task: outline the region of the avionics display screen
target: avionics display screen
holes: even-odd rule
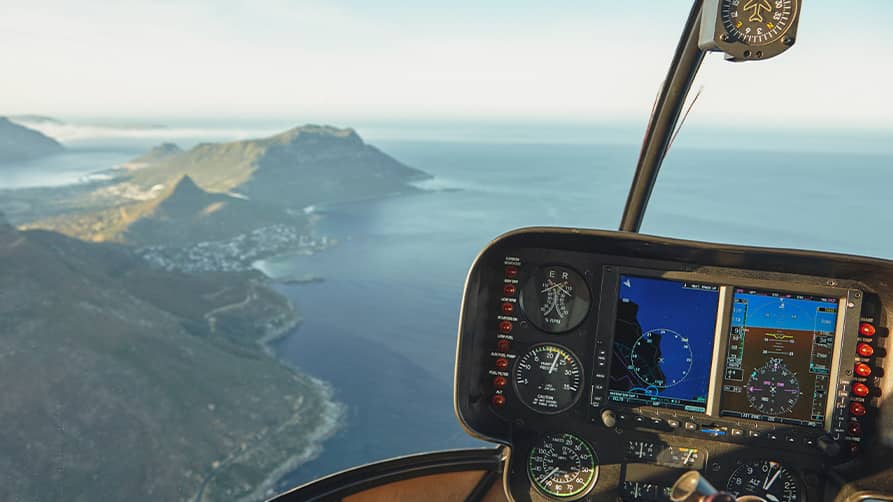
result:
[[[735,288],[734,293],[720,400],[720,415],[805,426],[820,427],[824,424],[840,299],[740,288]]]
[[[650,405],[705,413],[710,380],[710,372],[718,310],[719,290],[718,286],[621,274],[620,280],[609,389],[610,400],[631,405]]]

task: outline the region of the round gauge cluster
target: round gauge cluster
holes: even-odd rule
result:
[[[727,33],[735,40],[750,46],[764,46],[777,41],[783,37],[793,24],[796,17],[798,0],[721,0],[720,18]]]
[[[513,380],[515,389],[521,401],[535,411],[546,414],[560,413],[572,407],[581,396],[583,388],[583,374],[581,365],[578,359],[569,349],[553,344],[540,344],[534,346],[518,359],[515,366]]]
[[[778,502],[804,502],[805,496],[801,483],[795,473],[782,464],[769,460],[756,460],[741,464],[733,473],[727,484],[727,489],[737,497],[748,495],[756,496],[763,500]]]
[[[545,435],[531,450],[528,459],[528,476],[535,489],[550,497],[562,500],[576,500],[585,496],[596,483],[598,475],[598,464],[596,455],[587,442],[572,434],[559,433]]]
[[[580,274],[569,268],[561,266],[549,266],[536,269],[531,275],[520,296],[521,307],[531,323],[541,330],[550,333],[562,333],[572,330],[581,324],[588,314],[591,302],[591,295],[587,283]]]

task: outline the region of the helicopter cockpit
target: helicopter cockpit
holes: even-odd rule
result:
[[[731,61],[760,61],[781,55],[796,43],[801,1],[695,0],[666,80],[653,110],[619,232],[537,227],[513,231],[496,239],[479,254],[468,275],[460,315],[454,389],[455,412],[468,435],[502,446],[477,460],[456,453],[450,461],[486,472],[466,500],[553,501],[633,501],[756,500],[777,502],[893,500],[893,482],[883,401],[893,384],[886,370],[888,329],[893,301],[893,261],[828,253],[725,245],[648,236],[638,232],[657,174],[682,118],[684,103],[707,51],[720,51]],[[282,496],[314,498],[334,494],[350,477],[343,474]],[[680,494],[678,480],[693,470],[706,488]],[[426,473],[450,470],[440,464]]]

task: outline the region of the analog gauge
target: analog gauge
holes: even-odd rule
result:
[[[514,387],[522,402],[535,411],[546,414],[554,414],[562,412],[573,406],[582,395],[583,381],[583,374],[581,366],[575,355],[569,350],[560,346],[549,344],[541,344],[533,347],[517,360],[514,370]]]
[[[597,482],[598,466],[597,458],[593,450],[586,441],[572,434],[560,433],[545,435],[530,452],[528,460],[528,475],[532,484],[543,494],[559,500],[576,500],[585,496]]]
[[[745,495],[753,495],[770,502],[800,502],[805,500],[801,483],[796,475],[785,466],[775,461],[763,460],[757,460],[744,463],[734,471],[727,484],[727,489],[737,497]]]
[[[688,338],[674,331],[667,329],[653,329],[642,334],[633,345],[630,354],[630,368],[640,379],[654,390],[672,387],[682,382],[689,374],[692,368],[693,358],[692,350]]]
[[[633,440],[627,442],[626,456],[628,459],[632,459],[640,461],[649,461],[656,458],[656,447],[655,443],[647,441],[631,441]]]
[[[560,333],[569,331],[580,325],[588,313],[591,302],[591,294],[583,277],[572,269],[560,266],[540,267],[533,273],[527,282],[520,298],[521,306],[528,319],[538,328],[549,333]]]
[[[766,415],[775,416],[785,415],[791,412],[799,399],[800,395],[799,383],[795,374],[789,370],[781,358],[771,358],[766,364],[753,370],[746,387],[747,398],[752,408]]]
[[[799,0],[722,0],[720,13],[723,26],[728,34],[732,39],[750,46],[764,46],[781,39],[793,24],[795,19]]]

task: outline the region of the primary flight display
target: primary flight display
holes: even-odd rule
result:
[[[797,294],[736,288],[734,294],[720,405],[720,415],[805,426],[818,427],[824,424],[840,299]]]

